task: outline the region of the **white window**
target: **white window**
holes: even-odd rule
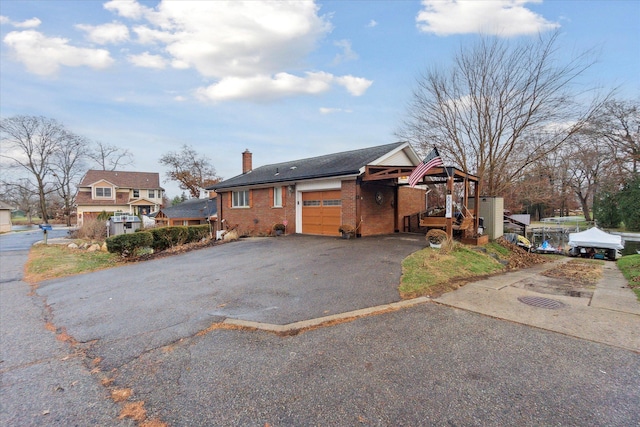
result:
[[[148,197],[151,198],[155,198],[155,190],[148,190]]]
[[[274,187],[273,196],[274,196],[273,201],[273,206],[276,207],[282,207],[282,187]]]
[[[233,197],[232,206],[235,207],[249,207],[249,190],[245,190],[241,191],[234,191],[233,193]]]
[[[109,187],[96,187],[95,190],[96,197],[106,198],[110,198],[111,196],[111,188]]]
[[[134,198],[138,198],[140,197],[139,195],[139,191],[138,189],[134,189],[133,192],[133,196]]]

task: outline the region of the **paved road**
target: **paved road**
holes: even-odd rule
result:
[[[29,249],[33,243],[44,239],[43,231],[37,228],[35,229],[10,233],[0,235],[0,252],[16,251]],[[48,238],[58,238],[67,236],[69,229],[66,227],[58,227],[54,226],[52,230],[48,232]]]
[[[40,284],[36,296],[26,297],[27,287],[16,285],[15,302],[22,298],[37,307],[47,303],[50,310],[35,310],[24,315],[30,322],[12,343],[14,357],[39,348],[46,319],[81,342],[74,348],[87,351],[71,359],[84,362],[68,375],[87,380],[84,402],[71,399],[77,406],[96,405],[91,412],[101,419],[85,425],[118,425],[113,404],[103,396],[118,387],[134,390],[130,401],[143,402],[149,416],[176,426],[209,425],[515,425],[639,425],[640,417],[637,401],[640,386],[640,354],[430,303],[285,337],[259,331],[217,329],[224,317],[284,323],[398,300],[396,288],[400,274],[399,260],[422,245],[421,239],[399,236],[347,241],[299,236],[246,240],[172,257]],[[10,384],[3,379],[3,406],[0,421],[11,420],[13,425],[35,425],[30,420],[54,419],[34,412],[18,412],[30,399],[25,392],[13,397],[27,373],[19,367],[1,370],[15,376]],[[70,424],[78,422],[60,408],[54,415]],[[15,327],[3,327],[3,354],[6,346],[5,333],[13,337]],[[114,382],[106,388],[98,385],[103,378]],[[96,371],[87,378],[86,372],[98,361]],[[37,399],[46,402],[56,395]],[[2,311],[13,309],[3,303]]]
[[[29,246],[42,237],[42,231],[0,235],[0,426],[134,426],[130,420],[118,420],[120,408],[109,399],[109,391],[102,386],[90,372],[91,368],[85,364],[86,358],[64,342],[57,339],[54,331],[48,330],[44,325],[53,319],[44,299],[34,294],[30,285],[22,281],[24,263],[27,259]],[[67,230],[55,231],[53,235],[65,235]],[[24,250],[11,250],[11,248],[27,248]]]

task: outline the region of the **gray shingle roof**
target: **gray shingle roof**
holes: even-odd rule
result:
[[[207,218],[217,213],[217,205],[215,199],[189,199],[177,205],[163,208],[160,210],[166,217],[174,219],[177,218]]]
[[[395,143],[315,157],[267,165],[259,167],[246,174],[239,175],[206,188],[208,190],[217,190],[235,187],[294,181],[318,178],[324,178],[358,174],[361,168],[406,143],[402,142]]]

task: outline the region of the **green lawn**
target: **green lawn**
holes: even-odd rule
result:
[[[456,283],[468,278],[491,274],[502,270],[506,267],[492,257],[484,253],[459,245],[449,253],[444,253],[437,249],[427,248],[414,253],[404,260],[402,266],[403,273],[399,290],[403,298],[422,296],[436,296],[449,290],[457,288]]]
[[[618,266],[627,280],[631,289],[635,292],[640,301],[640,254],[635,255],[628,255],[621,258],[616,262]]]
[[[115,266],[121,260],[118,255],[101,251],[89,252],[85,250],[71,249],[61,245],[36,245],[31,248],[28,261],[25,270],[25,280],[32,283],[50,279],[99,270]]]

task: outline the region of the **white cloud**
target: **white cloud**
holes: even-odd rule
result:
[[[102,44],[102,45],[112,43],[122,43],[129,40],[129,31],[127,25],[115,22],[96,26],[83,24],[76,25],[77,28],[87,33],[87,39],[95,43]]]
[[[325,115],[329,114],[338,113],[344,112],[342,113],[352,113],[352,110],[348,109],[335,108],[321,107],[319,110],[321,114]]]
[[[497,0],[475,1],[453,0],[422,0],[423,8],[416,17],[417,25],[420,31],[443,36],[454,34],[482,33],[508,37],[526,34],[535,34],[560,27],[558,23],[548,21],[543,17],[524,7],[528,3],[537,3],[541,0]]]
[[[218,102],[222,101],[248,99],[260,101],[266,101],[289,96],[304,95],[316,95],[328,91],[334,83],[345,87],[350,94],[360,97],[373,82],[368,80],[351,76],[337,77],[327,72],[307,72],[305,77],[300,77],[283,72],[272,77],[268,75],[260,75],[249,77],[227,77],[212,85],[197,90],[197,96],[202,100]]]
[[[354,60],[358,59],[358,54],[352,50],[351,43],[349,40],[344,39],[334,42],[334,45],[340,48],[342,48],[343,52],[335,56],[333,63],[336,64],[347,61]]]
[[[220,101],[230,99],[254,99],[259,101],[303,94],[314,95],[321,94],[336,86],[344,86],[350,95],[361,96],[373,82],[361,77],[347,76],[338,77],[320,70],[309,71],[308,56],[332,29],[329,17],[318,14],[320,9],[314,0],[268,1],[177,1],[161,0],[152,7],[136,0],[110,0],[103,7],[123,19],[136,21],[131,30],[125,24],[118,21],[101,25],[78,24],[76,28],[85,32],[88,40],[95,44],[128,43],[122,50],[132,64],[138,67],[161,69],[172,67],[179,70],[194,69],[207,80],[216,83],[198,90],[201,99]],[[86,65],[95,68],[104,68],[114,63],[108,50],[76,47],[67,39],[46,36],[34,31],[8,33],[4,40],[13,50],[14,57],[25,65],[29,72],[44,75],[55,73],[61,65],[70,66]],[[335,43],[341,50],[335,61],[346,61],[358,58],[347,39]],[[137,50],[136,45],[145,47]]]
[[[123,17],[131,19],[139,19],[141,18],[151,10],[141,5],[135,0],[110,0],[102,6],[107,10],[114,12]]]
[[[21,22],[17,22],[11,21],[9,17],[4,16],[0,16],[0,24],[9,24],[17,28],[36,28],[41,24],[41,20],[35,17]]]
[[[349,75],[336,78],[336,82],[340,85],[344,86],[351,95],[356,96],[361,96],[371,85],[374,82],[364,78]]]
[[[174,97],[174,100],[178,102],[183,102],[187,100],[187,98],[183,96],[179,95],[178,95]]]
[[[367,27],[372,28],[377,26],[378,24],[378,22],[372,19],[371,19],[369,23],[368,22]]]
[[[100,49],[79,48],[68,44],[68,39],[53,37],[47,37],[41,33],[33,30],[26,31],[14,31],[7,34],[3,42],[13,49],[13,55],[18,61],[23,63],[29,72],[44,76],[56,73],[61,65],[70,67],[87,66],[96,69],[101,69],[111,66],[113,61],[108,50]]]
[[[155,55],[148,52],[143,53],[138,55],[129,55],[128,60],[133,64],[138,67],[158,69],[162,69],[166,68],[167,64],[167,60],[160,55]]]
[[[201,99],[215,100],[246,99],[266,100],[301,94],[318,94],[329,90],[332,84],[344,85],[351,94],[362,94],[368,85],[363,85],[366,79],[360,80],[339,80],[329,74],[321,72],[308,72],[302,77],[298,77],[309,53],[315,49],[318,43],[332,28],[326,17],[318,15],[319,8],[313,0],[268,2],[242,1],[162,1],[153,9],[147,8],[132,0],[122,1],[113,1],[106,4],[106,8],[120,15],[140,20],[140,24],[132,28],[139,43],[145,45],[152,44],[168,53],[168,62],[176,69],[195,68],[203,77],[216,79],[215,84],[197,91]],[[343,61],[357,58],[349,42],[343,40],[336,44],[344,50],[336,59]]]
[[[290,96],[307,94],[312,95],[328,91],[334,78],[332,74],[321,72],[308,72],[305,78],[283,72],[272,77],[268,75],[260,75],[249,77],[227,77],[208,87],[198,89],[197,94],[202,100],[219,101],[247,99],[251,99],[265,101]]]

